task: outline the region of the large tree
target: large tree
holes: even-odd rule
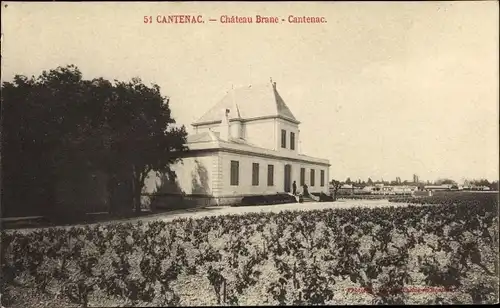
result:
[[[104,79],[83,80],[82,75],[77,67],[71,65],[43,72],[39,77],[15,76],[12,82],[3,82],[2,87],[2,170],[3,210],[11,211],[27,205],[23,211],[33,213],[35,209],[50,209],[56,201],[55,190],[58,182],[65,181],[91,170],[97,170],[108,175],[110,179],[108,189],[112,190],[121,184],[129,194],[122,202],[112,202],[112,210],[140,208],[140,195],[147,173],[151,171],[165,172],[170,164],[177,160],[180,152],[184,151],[186,132],[184,126],[176,126],[169,107],[169,100],[161,94],[158,85],[146,86],[137,77],[129,82],[111,82]]]
[[[130,82],[120,82],[116,84],[117,99],[114,103],[116,104],[109,115],[111,130],[115,133],[112,157],[118,159],[115,167],[119,170],[130,171],[132,178],[133,203],[136,211],[140,211],[140,196],[146,178],[151,171],[155,171],[164,173],[169,172],[169,166],[178,160],[180,152],[187,150],[185,146],[187,133],[184,126],[176,127],[169,106],[169,99],[161,95],[160,89],[156,84],[149,88],[143,84],[140,79],[135,78]]]
[[[37,77],[28,78],[17,74],[11,82],[6,82],[2,84],[1,100],[2,104],[2,122],[3,176],[2,189],[4,193],[2,202],[4,211],[20,214],[24,211],[45,214],[55,205],[55,185],[69,162],[82,162],[75,157],[79,151],[71,144],[73,140],[77,140],[82,127],[85,92],[81,74],[74,66],[48,71]]]

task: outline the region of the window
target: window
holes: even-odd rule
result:
[[[230,180],[230,185],[233,186],[238,186],[239,184],[239,162],[237,161],[231,161],[231,165]]]
[[[310,186],[314,186],[315,184],[315,170],[313,169],[311,169],[310,174]]]
[[[268,165],[268,178],[267,183],[268,181],[268,186],[274,186],[274,166],[272,165]]]
[[[295,150],[295,134],[296,133],[292,132],[290,134],[290,148],[291,150]]]
[[[305,168],[301,168],[300,171],[300,184],[302,187],[305,183]]]
[[[283,130],[282,128],[281,133],[281,146],[282,148],[286,148],[286,130]]]
[[[257,163],[253,163],[252,168],[252,185],[254,186],[258,186],[259,184],[259,164]]]
[[[321,170],[320,173],[320,186],[323,187],[324,187],[325,183],[324,178],[325,174],[324,170]]]

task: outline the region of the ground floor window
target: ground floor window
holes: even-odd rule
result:
[[[300,171],[300,186],[304,186],[305,182],[305,168],[301,168]]]
[[[313,169],[311,169],[310,174],[310,186],[314,186],[315,184],[315,170]]]
[[[324,170],[321,170],[320,173],[320,186],[323,187],[324,187],[325,183],[324,178],[325,174]]]
[[[253,163],[252,168],[252,185],[254,186],[258,186],[259,184],[259,164],[257,163]]]
[[[274,165],[268,165],[268,186],[274,186]]]
[[[239,184],[239,162],[237,161],[231,161],[230,181],[230,185],[234,186],[238,186]]]

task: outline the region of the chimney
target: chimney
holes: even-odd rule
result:
[[[273,82],[272,78],[270,78],[270,81],[274,89],[276,89],[276,82]]]
[[[220,139],[228,142],[230,133],[229,128],[230,130],[229,121],[229,116],[230,110],[228,109],[223,109],[222,112],[222,117],[220,127]]]

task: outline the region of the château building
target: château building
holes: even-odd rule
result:
[[[300,123],[285,103],[276,88],[276,82],[272,82],[266,84],[232,89],[216,104],[192,125],[195,133],[187,136],[187,144],[189,151],[182,156],[182,161],[172,166],[172,170],[176,175],[175,179],[160,178],[153,174],[147,179],[144,194],[149,200],[153,195],[168,203],[187,198],[199,204],[212,205],[238,204],[244,196],[273,194],[287,192],[292,192],[292,184],[295,180],[299,192],[305,183],[310,193],[321,192],[328,194],[329,170],[329,160],[305,155],[299,150],[300,138]]]

